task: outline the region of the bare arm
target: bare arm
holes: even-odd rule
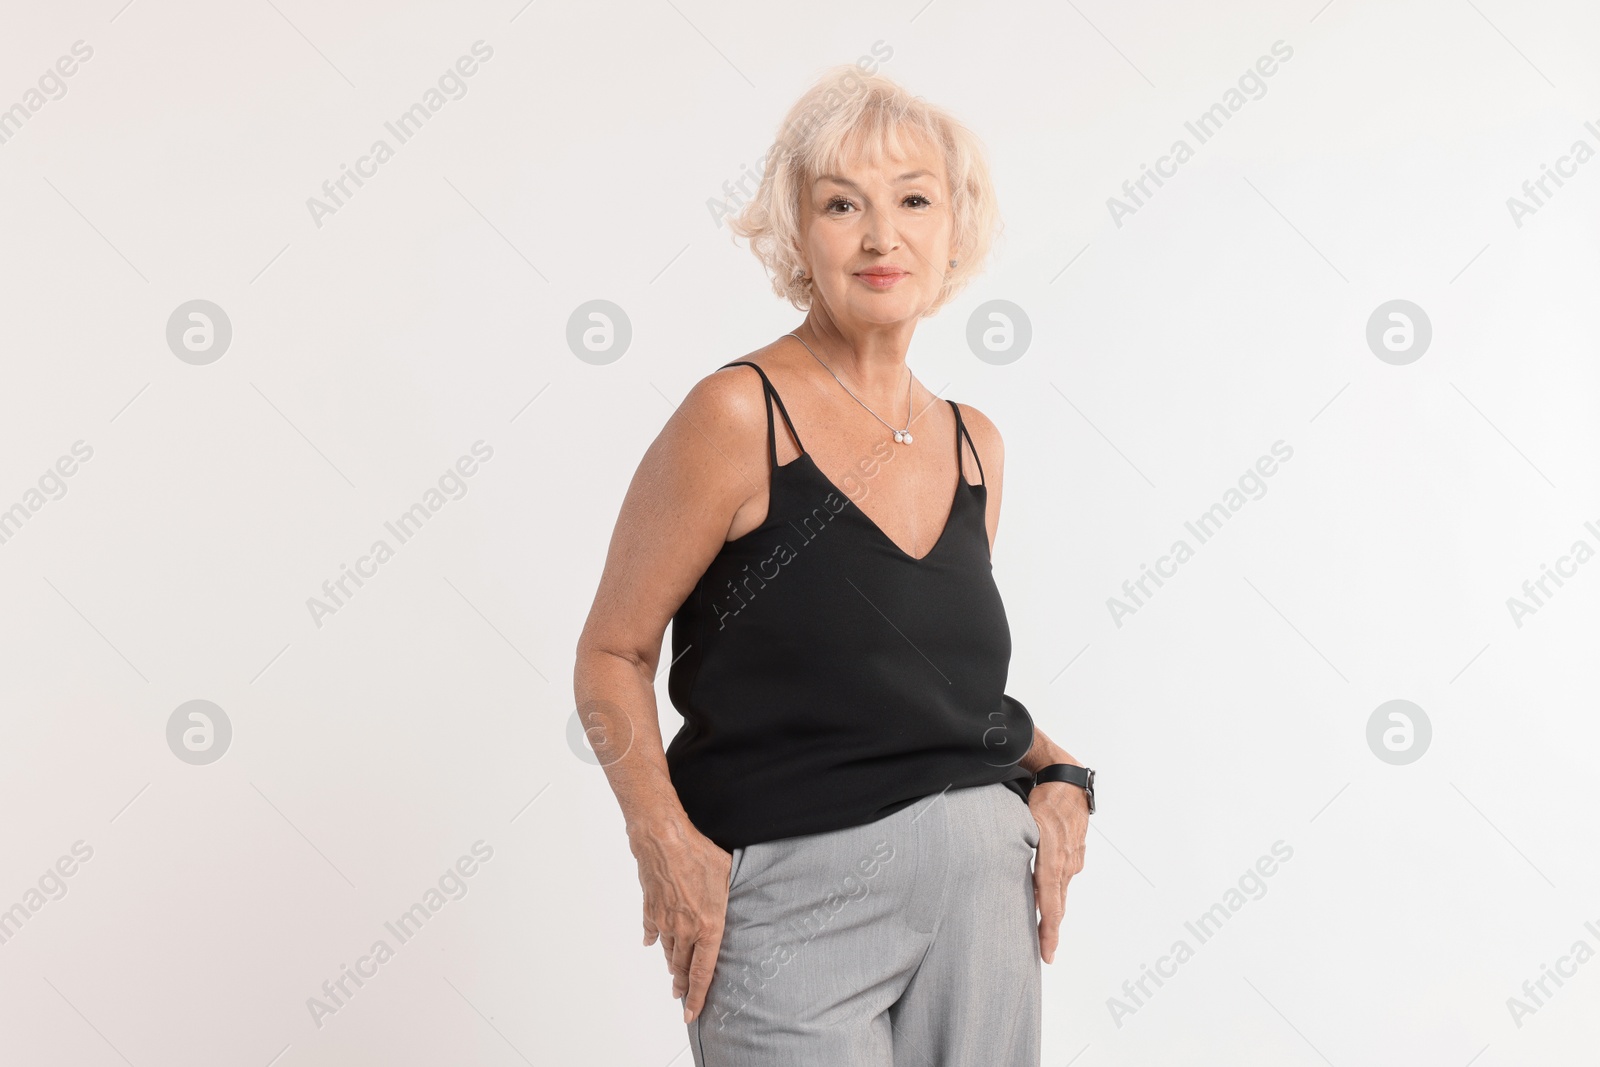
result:
[[[986,516],[992,553],[998,529],[1003,489],[1005,452],[1003,439],[997,428],[981,411],[968,405],[962,405],[964,421],[982,460],[987,502]],[[1041,730],[1035,729],[1033,742],[1027,755],[1019,762],[1024,769],[1034,772],[1054,763],[1079,763],[1067,751],[1049,739]]]
[[[754,446],[764,444],[764,411],[758,382],[752,390],[751,372],[739,368],[706,377],[694,387],[643,456],[622,502],[593,604],[579,638],[574,673],[575,696],[593,745],[621,806],[630,836],[683,833],[690,825],[668,776],[655,702],[655,684],[665,632],[670,620],[723,544],[739,507],[765,494],[766,468]]]
[[[623,813],[645,898],[644,930],[646,946],[659,935],[674,978],[674,996],[687,995],[686,1012],[698,1013],[711,975],[723,923],[730,856],[698,832],[689,819],[670,780],[657,715],[654,686],[666,626],[725,541],[740,510],[766,496],[765,407],[759,383],[748,369],[734,368],[699,381],[645,453],[621,505],[597,592],[578,642],[573,685],[579,713]]]
[[[1068,881],[1083,868],[1088,817],[1085,792],[1072,784],[1058,782],[1039,785],[1031,791],[1028,804],[1040,831],[1034,874],[1036,904],[1040,913],[1039,931],[1041,958],[1052,963],[1059,940],[1059,927],[1064,914]],[[983,461],[988,503],[987,519],[992,550],[998,526],[1004,470],[1004,444],[997,428],[980,412],[963,404],[964,420]],[[1023,769],[1033,773],[1054,763],[1082,764],[1036,726],[1029,751],[1019,763]]]

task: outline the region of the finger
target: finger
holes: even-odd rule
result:
[[[721,929],[709,932],[696,944],[689,970],[689,981],[685,1006],[685,1023],[690,1022],[698,1017],[704,1005],[713,975],[720,947]]]
[[[668,932],[662,932],[660,936],[660,944],[663,951],[664,959],[669,974],[675,974],[673,959],[673,947],[676,939]]]
[[[1053,963],[1055,953],[1058,943],[1058,934],[1059,924],[1051,919],[1048,910],[1042,908],[1038,930],[1041,959],[1046,963]]]
[[[664,931],[659,934],[659,943],[663,953],[663,960],[669,975],[673,974],[672,955],[672,949],[673,939],[670,933]]]
[[[643,919],[643,925],[644,937],[643,942],[644,946],[648,946],[654,943],[659,935],[659,930],[646,912]]]
[[[1035,872],[1036,902],[1040,915],[1039,934],[1041,958],[1047,963],[1053,963],[1059,939],[1059,927],[1064,911],[1065,882],[1062,876],[1062,858],[1058,848],[1052,845],[1040,850]]]
[[[695,939],[688,935],[674,940],[671,962],[673,977],[673,995],[680,998],[684,996],[689,986],[689,969],[695,949]]]

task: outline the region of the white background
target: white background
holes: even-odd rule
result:
[[[1046,1064],[1562,1065],[1593,1062],[1600,963],[1589,962],[1518,1026],[1505,1002],[1600,922],[1594,765],[1598,562],[1586,564],[1518,627],[1505,603],[1600,521],[1595,484],[1600,160],[1586,164],[1518,227],[1506,201],[1600,122],[1600,14],[1581,2],[1264,3],[743,5],[677,0],[614,5],[113,1],[7,6],[0,41],[0,108],[12,106],[80,39],[94,55],[0,147],[0,509],[19,503],[76,440],[94,453],[0,548],[0,909],[20,902],[76,840],[94,852],[0,949],[0,1063],[73,1065],[690,1064],[660,948],[641,948],[637,875],[604,774],[569,745],[572,655],[622,494],[639,456],[695,381],[800,322],[707,205],[765,151],[784,112],[824,67],[890,47],[882,72],[957,114],[988,143],[1007,229],[988,271],[917,334],[911,365],[928,387],[985,411],[1004,432],[1010,464],[995,566],[1015,641],[1008,690],[1101,779],[1085,871],[1072,883],[1058,962],[1044,969]],[[494,857],[336,1013],[314,1024],[307,1002],[480,839]],[[1280,439],[1294,457],[1133,616],[1116,626],[1106,604]],[[337,613],[314,623],[307,604],[480,439],[494,455]],[[494,56],[319,227],[306,205],[479,39]],[[1280,839],[1294,857],[1120,1026],[1108,1004]],[[1424,708],[1434,735],[1422,759],[1390,766],[1367,747],[1367,718],[1391,698]],[[1416,362],[1391,366],[1366,345],[1367,318],[1391,298],[1424,308],[1434,340]],[[167,719],[194,698],[222,707],[234,734],[220,761],[193,767],[167,747]],[[167,318],[194,298],[223,308],[234,338],[215,363],[185,363],[166,344]],[[596,367],[567,347],[568,316],[594,298],[622,307],[633,337],[621,359]],[[1024,309],[1032,345],[1005,366],[980,360],[966,344],[968,318],[996,298]],[[1184,130],[1280,39],[1294,54],[1206,145]],[[1119,227],[1106,202],[1182,136],[1196,156]]]

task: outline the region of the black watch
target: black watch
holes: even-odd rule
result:
[[[1033,781],[1034,786],[1048,782],[1064,782],[1081,787],[1086,794],[1089,814],[1095,813],[1094,781],[1096,772],[1091,768],[1072,764],[1058,763],[1043,768],[1034,774]]]

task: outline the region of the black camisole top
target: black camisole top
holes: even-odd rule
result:
[[[671,780],[695,828],[724,849],[866,824],[942,791],[1003,782],[1025,802],[1033,776],[1018,765],[1033,741],[1033,720],[1022,703],[1004,694],[1011,648],[1007,618],[992,573],[985,517],[986,485],[968,483],[961,467],[963,438],[973,444],[954,401],[958,478],[945,528],[928,555],[915,559],[902,550],[814,465],[766,373],[750,361],[734,361],[760,373],[767,406],[770,479],[768,515],[758,528],[725,543],[673,617],[668,697],[685,720],[665,751]],[[780,467],[776,458],[774,400],[801,453]]]

